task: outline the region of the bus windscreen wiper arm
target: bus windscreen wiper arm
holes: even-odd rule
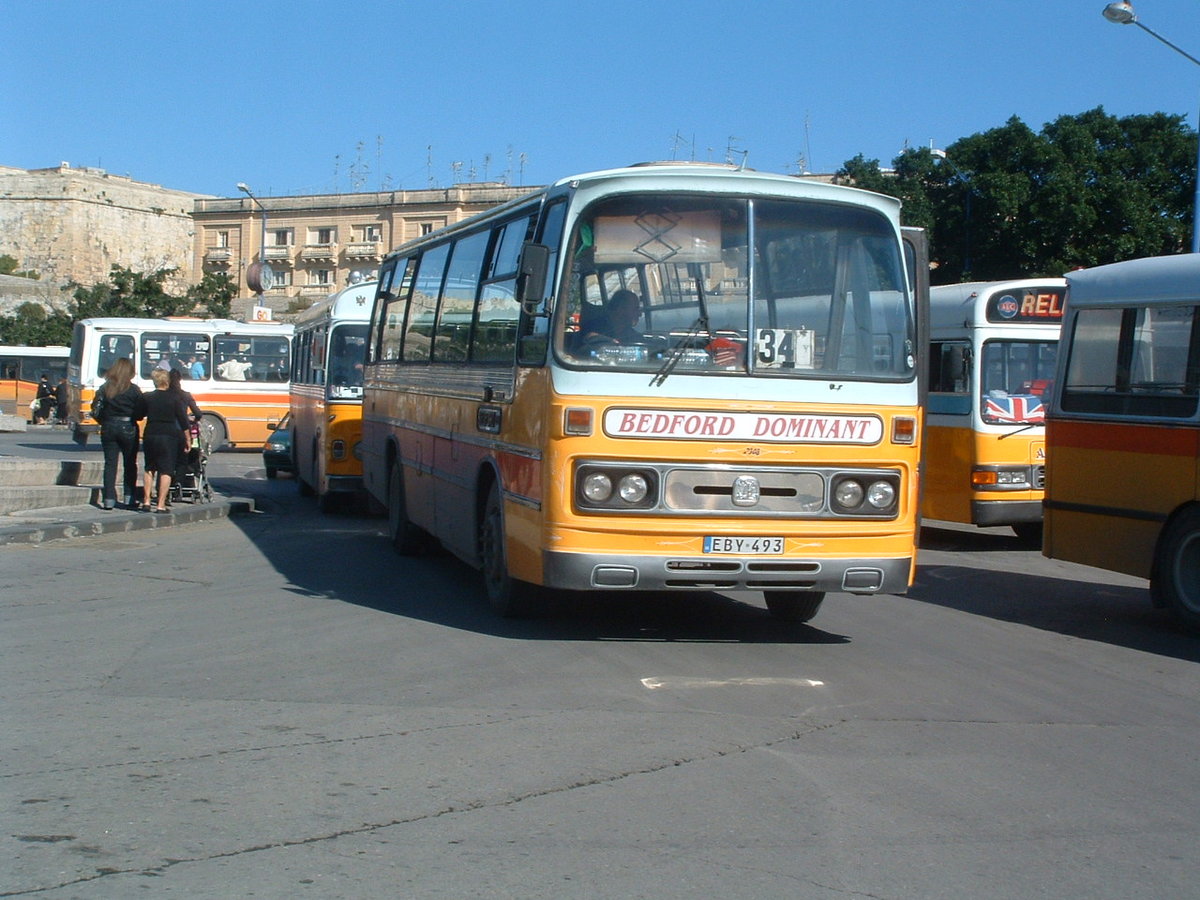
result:
[[[679,338],[669,349],[665,360],[649,383],[650,386],[656,387],[661,386],[673,371],[683,355],[683,348],[702,332],[709,333],[707,316],[699,316],[686,333]]]

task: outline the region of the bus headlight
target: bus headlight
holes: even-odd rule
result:
[[[612,483],[610,478],[607,474],[600,472],[594,472],[585,476],[582,482],[582,493],[590,502],[599,504],[606,502],[612,495]]]
[[[897,514],[900,483],[900,473],[882,472],[845,472],[834,475],[831,483],[830,512],[834,515],[862,517],[876,517],[893,516]]]
[[[649,488],[646,480],[641,474],[633,473],[621,478],[618,489],[621,497],[625,502],[632,504],[639,504],[646,498]]]
[[[895,486],[886,481],[876,481],[871,484],[867,490],[867,502],[877,509],[884,509],[889,507],[895,502],[896,494]]]
[[[625,464],[588,463],[579,464],[575,474],[575,505],[578,510],[588,512],[646,510],[654,508],[658,501],[658,478],[654,469]]]
[[[838,483],[834,492],[834,499],[839,506],[849,509],[857,508],[862,502],[864,495],[864,488],[858,481],[851,479],[845,479]]]

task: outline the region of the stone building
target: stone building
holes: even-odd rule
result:
[[[178,272],[167,284],[168,290],[182,292],[194,280],[192,253],[194,223],[192,217],[195,202],[206,195],[164,188],[94,168],[74,168],[65,162],[54,168],[28,170],[0,166],[0,253],[16,258],[19,270],[37,270],[43,283],[57,286],[70,281],[88,285],[107,280],[113,263],[146,273],[172,267]]]
[[[351,194],[197,199],[194,206],[194,254],[191,266],[193,281],[199,281],[205,272],[223,272],[231,275],[241,292],[248,292],[244,275],[249,264],[261,258],[265,238],[265,260],[275,273],[275,286],[264,293],[264,304],[279,312],[302,307],[355,280],[373,278],[385,253],[406,241],[534,191],[528,187],[517,188],[500,183],[468,183],[442,189],[402,190]],[[235,313],[244,313],[247,300],[235,304]]]

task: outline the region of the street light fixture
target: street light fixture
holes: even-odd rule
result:
[[[1109,2],[1102,12],[1105,19],[1113,23],[1125,25],[1132,24],[1137,26],[1196,65],[1200,66],[1200,60],[1185,51],[1141,22],[1138,18],[1130,2]],[[1191,253],[1200,253],[1200,140],[1198,140],[1197,165],[1197,179],[1195,191]],[[1200,119],[1198,119],[1197,130],[1200,137]]]
[[[240,181],[236,186],[238,190],[246,194],[259,208],[262,214],[262,224],[259,260],[248,267],[246,275],[247,286],[259,296],[259,302],[261,306],[263,293],[274,285],[274,273],[266,260],[267,236],[267,210],[254,194],[246,183]]]

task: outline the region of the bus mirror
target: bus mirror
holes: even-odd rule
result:
[[[525,314],[532,317],[540,314],[544,299],[548,272],[550,253],[550,247],[527,241],[523,246],[517,282],[517,297]]]

